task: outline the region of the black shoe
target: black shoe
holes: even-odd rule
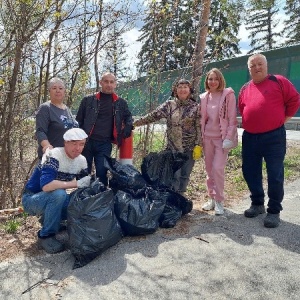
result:
[[[264,220],[264,226],[268,228],[275,228],[279,226],[280,222],[280,214],[275,214],[267,213],[267,214]]]
[[[58,253],[63,251],[65,250],[65,246],[53,236],[49,237],[42,237],[44,238],[39,237],[38,240],[38,247],[44,249],[47,253],[52,254]]]
[[[260,214],[261,214],[265,213],[265,209],[264,205],[251,205],[249,209],[245,210],[244,213],[245,217],[250,218],[256,217]]]
[[[67,230],[67,225],[61,224],[60,225],[58,232],[62,232]]]
[[[62,220],[60,223],[60,226],[58,232],[62,232],[67,230],[67,221],[66,220]]]

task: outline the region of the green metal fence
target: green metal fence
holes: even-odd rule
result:
[[[191,68],[185,68],[167,72],[165,72],[151,76],[143,77],[129,83],[123,84],[118,87],[118,92],[122,97],[127,99],[133,115],[143,115],[154,108],[161,103],[167,100],[171,94],[171,88],[173,84],[177,79],[182,77],[190,79],[192,70]],[[269,73],[276,74],[280,74],[288,78],[294,84],[298,91],[300,91],[300,45],[296,45],[287,47],[264,52],[262,53],[267,57],[268,63],[268,67]],[[226,81],[226,85],[232,87],[237,95],[242,85],[250,79],[247,67],[247,63],[248,55],[206,64],[203,65],[203,74],[214,67],[221,69],[224,75]],[[203,83],[204,75],[201,81],[200,90],[204,92]],[[296,117],[300,117],[300,110],[298,110]]]

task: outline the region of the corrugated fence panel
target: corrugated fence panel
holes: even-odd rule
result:
[[[143,77],[129,83],[123,84],[118,88],[118,93],[123,97],[127,99],[130,107],[134,115],[143,115],[152,110],[170,97],[172,86],[178,78],[182,78],[191,79],[192,68],[185,68],[168,72],[164,72],[154,76]],[[288,78],[296,87],[300,92],[300,45],[296,45],[264,52],[262,53],[267,56],[268,64],[268,72],[274,74],[280,74]],[[250,80],[247,64],[248,56],[239,57],[210,63],[203,65],[203,74],[200,86],[200,92],[204,91],[203,81],[207,71],[214,67],[219,68],[223,73],[226,81],[226,85],[234,89],[236,96],[238,96],[239,91],[243,84]],[[296,115],[300,118],[300,109]]]

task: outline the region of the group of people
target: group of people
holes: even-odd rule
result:
[[[112,142],[121,147],[123,140],[131,135],[133,124],[133,120],[126,101],[115,93],[116,79],[112,73],[104,73],[100,79],[101,92],[84,97],[80,105],[76,118],[74,118],[70,110],[64,103],[66,89],[63,81],[58,78],[51,79],[48,84],[48,88],[50,100],[39,106],[36,115],[36,136],[38,143],[38,154],[39,162],[25,186],[22,198],[22,203],[25,211],[31,215],[40,215],[42,226],[38,234],[38,245],[49,253],[57,253],[64,250],[64,244],[54,236],[60,231],[61,221],[67,219],[67,209],[70,199],[68,189],[88,187],[90,185],[93,162],[95,163],[96,176],[103,184],[107,186],[106,168],[104,166],[104,155],[111,156]]]
[[[116,78],[112,73],[104,73],[100,80],[101,92],[84,97],[75,118],[63,101],[65,94],[65,85],[59,78],[51,78],[48,85],[50,100],[39,107],[36,117],[36,135],[39,146],[38,153],[40,161],[26,185],[22,200],[25,211],[33,215],[43,215],[42,227],[38,234],[38,240],[43,249],[50,253],[57,253],[64,249],[63,244],[54,237],[59,230],[60,222],[65,219],[69,198],[66,190],[70,188],[81,188],[89,185],[93,162],[95,165],[96,175],[104,185],[108,184],[104,159],[104,155],[111,156],[112,142],[120,146],[123,140],[131,136],[133,128],[151,123],[164,118],[167,122],[167,150],[185,153],[188,161],[173,175],[172,188],[179,193],[185,193],[195,161],[201,157],[203,153],[207,177],[206,181],[208,200],[201,208],[206,211],[213,210],[217,216],[224,214],[224,199],[225,170],[229,151],[238,145],[237,120],[237,108],[235,94],[232,88],[226,86],[224,77],[219,69],[213,68],[206,75],[204,83],[205,91],[200,97],[200,104],[193,97],[193,87],[187,79],[179,79],[173,86],[171,98],[148,114],[133,122],[132,116],[126,101],[115,94]],[[242,171],[250,192],[251,206],[244,213],[245,217],[252,218],[266,212],[263,185],[262,168],[263,160],[266,164],[268,183],[268,195],[267,212],[264,222],[264,227],[275,228],[280,224],[280,214],[284,192],[284,159],[286,151],[286,135],[284,123],[295,115],[300,106],[300,96],[291,82],[283,76],[268,74],[267,59],[263,54],[254,54],[248,58],[248,67],[251,78],[241,89],[238,96],[238,109],[242,117],[243,132],[242,141]]]

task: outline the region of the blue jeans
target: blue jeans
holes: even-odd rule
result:
[[[263,187],[262,164],[264,159],[266,164],[268,188],[268,195],[269,199],[267,212],[275,214],[279,213],[282,209],[281,203],[284,196],[284,160],[286,152],[286,131],[284,126],[283,126],[275,130],[269,132],[258,134],[252,134],[245,131],[243,132],[242,141],[242,160],[243,162],[242,167],[243,175],[250,191],[250,197],[253,205],[263,205],[265,196]]]
[[[108,183],[107,176],[107,170],[104,166],[104,155],[111,156],[112,146],[111,142],[102,142],[91,139],[89,139],[82,153],[82,155],[86,158],[88,166],[88,172],[90,175],[92,168],[93,162],[94,160],[96,172],[96,176],[106,187]]]
[[[173,190],[180,193],[186,192],[187,187],[189,182],[190,175],[194,166],[195,162],[192,156],[192,151],[188,151],[184,153],[189,156],[189,158],[181,168],[175,172],[172,183]]]
[[[25,190],[25,191],[22,197],[22,202],[25,212],[31,215],[43,216],[43,221],[42,228],[39,233],[40,237],[52,236],[56,234],[59,230],[60,224],[61,221],[67,219],[67,208],[70,200],[69,196],[64,189],[58,189],[54,191],[47,192],[32,193]]]

